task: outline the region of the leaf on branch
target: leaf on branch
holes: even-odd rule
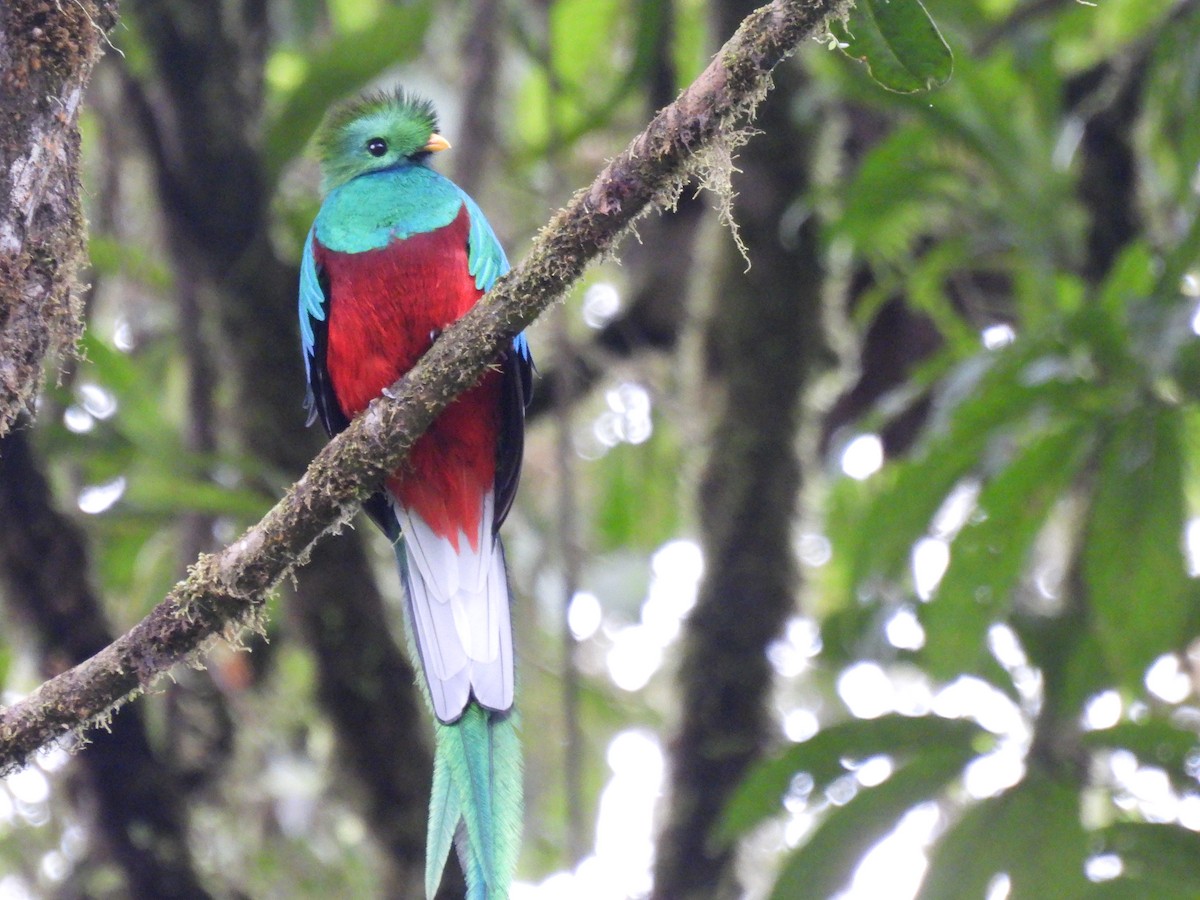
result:
[[[1009,791],[971,806],[941,838],[930,856],[929,870],[917,900],[959,900],[964,897],[985,897],[996,876],[1003,874],[1011,886],[1011,897],[1079,897],[1087,886],[1083,868],[1089,840],[1079,821],[1079,790],[1034,771]]]
[[[1094,629],[1110,666],[1121,677],[1123,686],[1139,689],[1145,668],[1159,655],[1181,648],[1194,632],[1193,595],[1187,574],[1182,546],[1185,518],[1183,498],[1183,439],[1181,418],[1174,409],[1150,405],[1118,422],[1100,453],[1099,469],[1083,559],[1083,575],[1087,588]],[[1153,615],[1144,612],[1153,601]]]
[[[921,622],[927,634],[921,657],[932,677],[949,681],[966,671],[985,675],[996,670],[994,659],[988,651],[987,632],[993,620],[1005,616],[1035,541],[1046,522],[1050,510],[1075,477],[1089,447],[1087,436],[1076,422],[1035,437],[982,490],[976,507],[982,515],[973,516],[953,543],[950,564],[932,602],[919,606]]]
[[[900,715],[889,715],[870,720],[849,720],[823,729],[809,740],[789,747],[780,755],[757,765],[741,784],[729,804],[717,835],[719,841],[728,842],[749,831],[782,809],[781,800],[798,773],[808,773],[816,791],[848,773],[844,761],[849,758],[862,759],[878,755],[918,755],[931,746],[961,752],[968,758],[977,752],[977,742],[986,738],[986,733],[972,721],[934,716],[911,717]]]
[[[848,802],[832,809],[806,843],[786,861],[772,892],[770,900],[824,900],[844,886],[846,875],[873,845],[893,830],[904,815],[916,806],[936,798],[957,778],[972,756],[969,746],[932,746],[900,767],[879,786],[860,788]]]
[[[830,31],[839,42],[839,48],[850,57],[865,63],[872,78],[887,90],[899,93],[912,93],[931,89],[942,85],[949,79],[953,66],[953,57],[950,49],[920,0],[858,0],[845,22],[832,22]]]

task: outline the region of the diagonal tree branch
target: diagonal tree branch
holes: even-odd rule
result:
[[[237,624],[254,623],[269,589],[302,561],[314,541],[353,512],[359,502],[402,463],[409,449],[443,408],[477,380],[503,346],[565,292],[592,259],[611,250],[635,218],[651,208],[670,204],[688,170],[703,164],[704,151],[733,134],[770,87],[770,70],[804,39],[821,31],[827,19],[845,11],[849,0],[775,0],[749,16],[704,72],[607,166],[588,189],[577,194],[540,234],[528,256],[458,323],[442,336],[418,365],[319,453],[305,474],[257,525],[220,553],[202,556],[162,603],[129,632],[84,663],[43,684],[31,696],[0,713],[0,772],[18,766],[32,753],[70,731],[104,719],[127,698],[150,685],[158,675],[202,650],[206,641]]]

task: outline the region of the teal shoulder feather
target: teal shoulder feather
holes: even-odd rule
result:
[[[502,247],[486,218],[473,199],[460,190],[460,195],[468,210],[470,221],[468,262],[470,274],[474,276],[477,288],[484,291],[489,291],[497,279],[509,270],[509,264]]]

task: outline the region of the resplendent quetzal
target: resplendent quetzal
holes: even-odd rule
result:
[[[514,499],[521,464],[525,405],[530,394],[532,365],[525,338],[520,335],[479,383],[446,408],[412,449],[408,460],[364,506],[393,543],[407,596],[407,621],[436,721],[436,749],[427,848],[426,893],[435,895],[452,842],[466,874],[471,900],[506,898],[518,851],[522,805],[520,749],[514,721],[514,671],[509,590],[503,550],[497,533]],[[428,166],[431,155],[450,146],[438,132],[435,112],[429,102],[399,91],[369,95],[330,111],[318,135],[325,198],[305,244],[300,279],[300,327],[307,374],[310,423],[319,417],[331,436],[416,363],[442,330],[462,316],[508,267],[504,252],[478,206],[461,189]]]

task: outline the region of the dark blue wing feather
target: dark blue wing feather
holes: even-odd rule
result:
[[[518,487],[523,456],[525,410],[531,400],[533,364],[525,337],[522,333],[515,340],[510,350],[505,353],[501,361],[503,380],[501,407],[501,425],[498,443],[496,473],[494,485],[495,505],[493,533],[497,532],[510,510]]]
[[[299,312],[302,348],[307,382],[304,405],[309,414],[306,424],[310,425],[319,417],[329,436],[339,433],[349,424],[336,399],[326,366],[326,350],[328,331],[329,291],[328,280],[317,265],[314,252],[314,233],[311,229],[305,245],[301,266],[299,300]]]
[[[533,363],[526,338],[522,333],[516,337],[512,346],[501,358],[503,377],[500,430],[497,447],[493,533],[497,533],[512,505],[518,486],[523,455],[525,410],[532,396]],[[482,212],[472,199],[463,192],[462,196],[471,220],[468,242],[468,262],[470,274],[475,277],[477,287],[484,291],[490,290],[497,279],[508,271],[509,266],[502,247]]]

